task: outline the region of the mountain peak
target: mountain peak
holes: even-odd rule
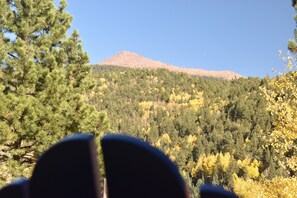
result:
[[[128,67],[133,68],[151,68],[153,69],[162,68],[169,69],[165,67],[169,64],[166,64],[158,61],[152,60],[150,59],[140,55],[133,52],[127,51],[121,51],[119,52],[113,56],[99,63],[99,65],[112,65]]]
[[[229,79],[228,80],[237,78],[242,77],[241,75],[231,71],[211,71],[199,69],[191,69],[183,68],[171,65],[147,58],[133,52],[127,51],[121,51],[109,58],[108,58],[98,64],[101,65],[110,65],[127,67],[132,68],[143,68],[156,69],[160,68],[170,70],[168,71],[181,72],[186,73],[190,75],[203,76],[214,77],[218,78]]]

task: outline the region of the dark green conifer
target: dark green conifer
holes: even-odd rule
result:
[[[65,136],[77,132],[91,132],[98,136],[108,127],[108,121],[105,114],[100,113],[88,104],[88,95],[95,86],[95,82],[91,77],[91,70],[87,64],[89,60],[87,53],[83,51],[78,32],[74,31],[68,38],[66,34],[71,25],[72,17],[65,11],[66,1],[61,0],[58,7],[54,5],[54,0],[6,0],[0,2],[0,108],[0,181],[5,182],[15,177],[28,175],[31,166],[42,151]]]
[[[297,42],[296,44],[297,38],[297,31],[295,28],[294,33],[294,39],[290,39],[288,43],[288,48],[291,52],[296,53],[297,51]],[[297,2],[296,0],[292,0],[292,5],[295,9],[295,11],[297,10],[297,6],[296,2]],[[295,22],[297,22],[297,15],[295,15],[294,20],[295,18]]]

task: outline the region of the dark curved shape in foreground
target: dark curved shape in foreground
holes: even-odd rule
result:
[[[28,187],[28,180],[24,179],[19,179],[15,181],[6,186],[1,189],[0,190],[0,198],[29,198]]]
[[[56,144],[44,153],[38,161],[33,172],[33,174],[30,180],[30,198],[100,198],[100,190],[99,175],[96,151],[92,135],[87,135],[79,134],[65,139]]]
[[[69,137],[59,142],[46,151],[37,162],[31,178],[27,180],[23,179],[18,180],[0,189],[0,198],[97,198],[101,197],[100,183],[96,150],[92,135],[80,135]],[[189,198],[186,186],[177,168],[162,152],[146,143],[135,138],[121,135],[107,135],[102,140],[102,146],[106,171],[109,198],[123,198],[127,197],[132,198]],[[204,185],[200,187],[200,198],[236,198],[236,195],[221,188],[209,185]]]
[[[103,151],[104,160],[106,171],[108,191],[109,198],[129,197],[132,198],[162,198],[166,197],[175,198],[184,198],[188,197],[186,186],[176,167],[161,151],[138,139],[121,135],[108,135],[103,138],[101,143]]]
[[[238,198],[234,193],[227,191],[221,187],[215,186],[209,184],[205,184],[200,187],[200,197],[203,198]]]

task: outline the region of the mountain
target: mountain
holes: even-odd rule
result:
[[[179,67],[153,60],[129,51],[121,51],[115,55],[99,63],[99,65],[108,65],[121,66],[131,68],[145,68],[156,69],[160,68],[169,70],[170,71],[179,72],[183,72],[188,74],[191,75],[203,76],[219,78],[231,80],[237,78],[242,77],[241,75],[231,71],[212,71],[200,69],[191,69]]]

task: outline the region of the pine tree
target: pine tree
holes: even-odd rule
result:
[[[296,51],[297,53],[297,31],[295,28],[294,33],[294,39],[290,39],[288,43],[288,48],[290,51],[295,53]],[[292,0],[292,5],[295,9],[296,12],[297,10],[297,2],[296,0]],[[294,18],[296,23],[297,23],[297,16],[296,14]]]
[[[87,53],[82,50],[82,43],[76,30],[68,38],[66,32],[70,28],[72,19],[71,15],[64,11],[67,4],[65,0],[60,0],[59,6],[54,5],[54,0],[1,0],[0,6],[0,106],[0,181],[8,181],[15,177],[25,176],[30,172],[30,168],[42,151],[63,137],[76,132],[90,132],[99,137],[102,131],[108,128],[108,121],[105,114],[97,111],[94,107],[88,104],[88,97],[95,86],[95,82],[91,77],[91,71],[88,64],[89,59]]]

